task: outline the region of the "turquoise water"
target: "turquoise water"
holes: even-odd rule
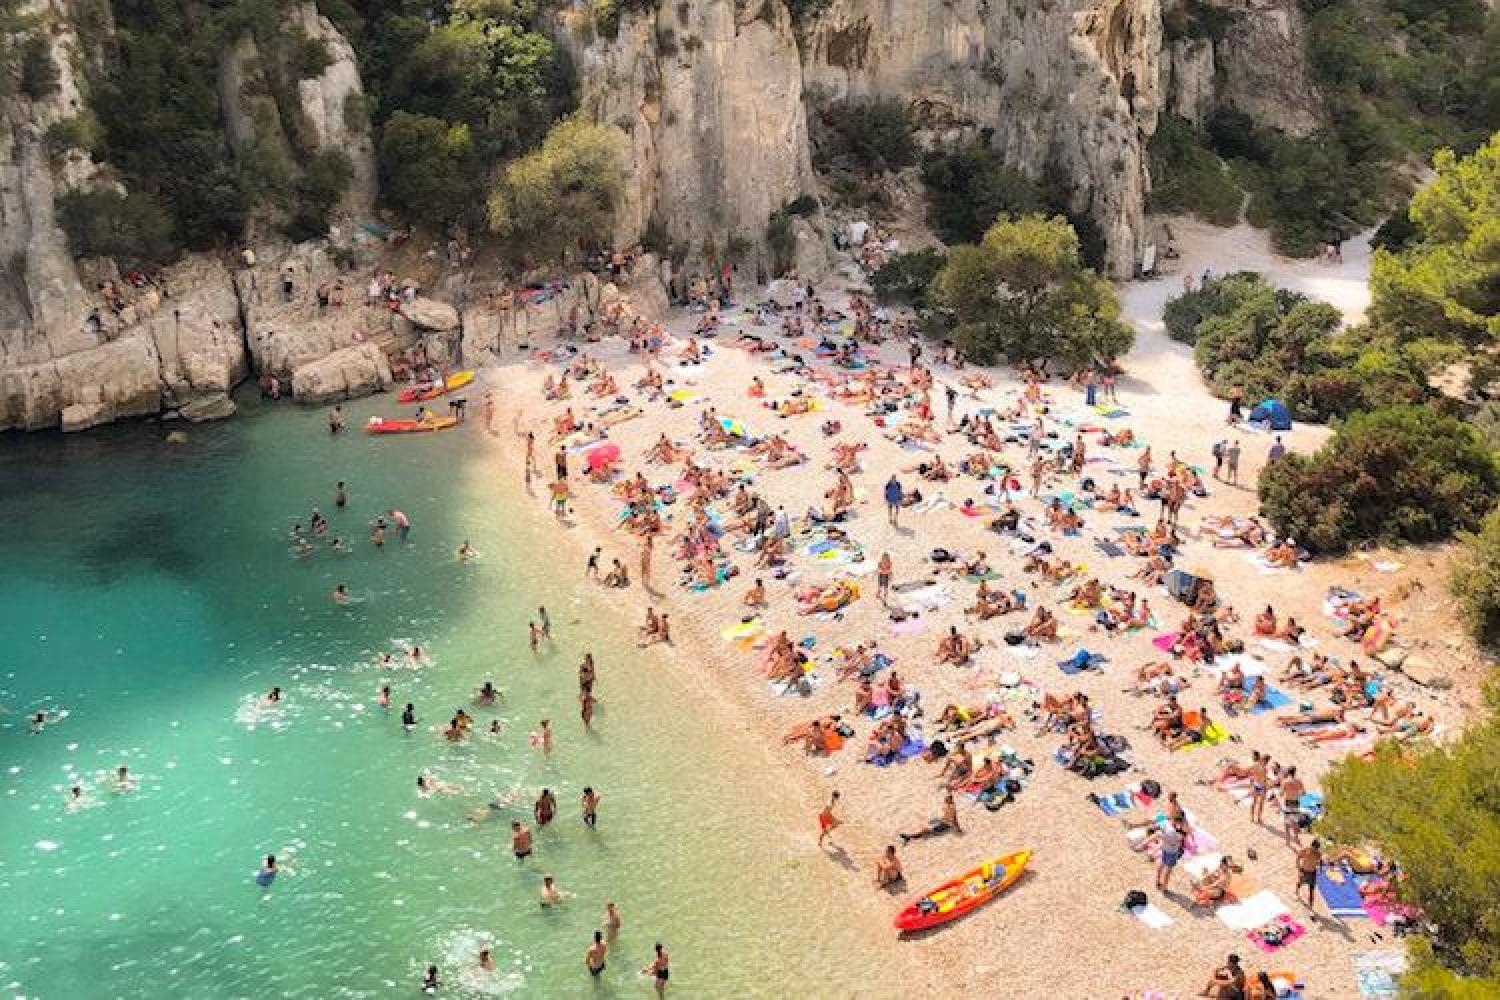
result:
[[[426,961],[442,968],[446,995],[642,995],[653,940],[673,951],[673,991],[685,995],[828,995],[846,992],[863,943],[819,882],[808,831],[778,822],[786,791],[759,786],[748,796],[737,771],[756,749],[720,721],[687,675],[633,648],[550,533],[545,514],[474,448],[475,427],[419,438],[329,437],[320,413],[287,408],[190,430],[187,446],[163,444],[160,427],[115,428],[80,437],[0,438],[0,506],[7,530],[0,578],[0,886],[0,989],[35,997],[412,996]],[[353,544],[352,554],[293,557],[286,531],[317,505]],[[525,818],[540,785],[557,792],[560,814],[525,864],[510,856],[508,819]],[[582,973],[582,954],[607,899],[619,901],[626,924],[600,984]],[[594,734],[577,720],[576,665],[585,647],[600,660]],[[377,549],[367,541],[367,522],[394,505],[411,515],[412,541]],[[433,731],[465,704],[481,730],[499,717],[504,732],[452,746]],[[549,606],[557,641],[533,659],[525,622],[538,603]],[[417,642],[431,655],[425,668],[381,671],[373,657]],[[577,800],[585,783],[603,794],[598,832],[579,822]],[[294,861],[267,891],[252,882],[264,852]],[[414,781],[424,767],[465,792],[422,799]],[[558,748],[548,760],[527,739],[543,715],[552,717]],[[543,871],[574,897],[547,911],[536,903]],[[518,796],[498,817],[475,827],[469,810],[508,792]],[[494,712],[467,704],[485,678],[507,693]],[[109,776],[123,763],[139,778],[134,791],[114,793]],[[43,708],[68,714],[30,736],[29,713]],[[478,972],[474,956],[487,943],[501,968],[492,976]],[[405,735],[396,712],[412,700],[422,725]],[[389,400],[352,406],[351,425],[393,405]],[[387,716],[374,701],[380,683],[393,684],[396,706]],[[287,693],[280,709],[263,710],[258,697],[277,684]],[[349,481],[350,508],[333,511],[334,480]],[[483,555],[465,565],[453,553],[466,537]],[[88,789],[82,809],[64,801],[74,780]],[[342,581],[355,599],[341,608],[328,595]]]

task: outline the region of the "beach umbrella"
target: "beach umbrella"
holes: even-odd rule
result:
[[[588,451],[586,458],[589,469],[597,469],[605,467],[620,459],[620,447],[613,443],[607,443]]]
[[[1200,565],[1192,568],[1187,571],[1189,575],[1199,580],[1212,582],[1214,578],[1212,574]]]

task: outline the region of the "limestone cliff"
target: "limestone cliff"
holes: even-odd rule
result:
[[[618,125],[631,137],[630,191],[619,221],[620,236],[635,238],[651,229],[661,234],[679,257],[700,260],[720,256],[731,240],[749,240],[743,252],[757,259],[769,216],[790,201],[814,189],[800,62],[790,16],[781,1],[751,5],[738,0],[662,1],[656,8],[626,13],[613,39],[594,35],[586,4],[576,3],[564,13],[559,37],[570,47],[580,75],[583,107],[600,121]]]
[[[1167,40],[1165,55],[1160,64],[1160,88],[1167,98],[1167,109],[1199,125],[1218,107],[1232,107],[1249,115],[1252,119],[1295,136],[1305,136],[1324,123],[1323,103],[1313,82],[1306,57],[1306,25],[1296,0],[1226,0],[1217,8],[1225,13],[1227,28],[1221,39],[1188,34]],[[1168,0],[1169,7],[1182,4],[1185,0]]]

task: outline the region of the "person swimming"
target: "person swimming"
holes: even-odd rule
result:
[[[568,897],[556,883],[552,875],[548,874],[543,876],[543,882],[539,894],[541,905],[545,907],[560,904]]]
[[[263,698],[263,704],[268,707],[275,706],[281,702],[282,698],[282,689],[278,686],[274,686]]]
[[[496,701],[499,695],[499,691],[495,687],[491,681],[486,680],[476,694],[475,698],[473,699],[475,704],[483,706],[493,705]]]
[[[267,854],[255,878],[256,884],[262,887],[269,887],[274,881],[279,871],[276,856],[272,854]]]
[[[382,686],[377,694],[377,704],[384,710],[388,711],[391,703],[391,688],[388,684]]]
[[[488,973],[494,973],[496,966],[489,948],[482,948],[479,953],[477,960],[480,969]]]
[[[467,561],[476,557],[478,554],[466,538],[457,549],[457,556],[460,561]]]
[[[401,720],[403,726],[406,731],[410,732],[416,728],[417,722],[413,703],[407,703],[402,713]]]
[[[346,584],[340,583],[335,586],[331,593],[331,598],[334,603],[338,605],[344,605],[348,603],[350,598]]]
[[[116,769],[115,780],[115,789],[117,792],[124,793],[132,790],[135,786],[135,778],[130,774],[127,765],[121,765]]]
[[[429,994],[434,994],[438,992],[441,987],[439,977],[438,967],[434,964],[428,964],[424,973],[421,988],[422,992]]]
[[[585,965],[590,975],[597,978],[605,971],[608,946],[604,939],[604,933],[600,930],[594,930],[593,939],[585,954]]]

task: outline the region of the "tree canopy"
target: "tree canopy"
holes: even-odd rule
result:
[[[1089,365],[1109,363],[1129,349],[1134,333],[1119,318],[1120,311],[1113,287],[1086,267],[1080,258],[1078,237],[1066,219],[1035,215],[1001,216],[978,244],[953,247],[932,285],[929,299],[951,319],[955,344],[978,363],[991,363],[998,357],[1043,364],[1053,359],[1075,369]]]
[[[1495,997],[1500,986],[1500,853],[1500,690],[1492,686],[1486,693],[1488,713],[1446,746],[1404,746],[1389,740],[1378,745],[1372,761],[1351,755],[1336,764],[1325,778],[1326,814],[1319,831],[1341,844],[1375,843],[1397,863],[1404,876],[1396,883],[1402,899],[1417,906],[1437,930],[1429,945],[1425,940],[1413,948],[1414,969],[1404,985],[1413,996]]]
[[[1471,156],[1460,158],[1450,150],[1439,151],[1434,158],[1435,178],[1413,196],[1408,213],[1418,232],[1415,241],[1399,252],[1377,250],[1372,275],[1373,321],[1403,337],[1446,335],[1471,346],[1494,344],[1500,337],[1500,136],[1499,132]]]
[[[593,124],[577,114],[561,121],[547,135],[539,149],[508,164],[502,180],[487,200],[490,228],[522,249],[550,258],[560,257],[576,247],[607,239],[627,178],[625,162],[626,137],[618,128]]]

